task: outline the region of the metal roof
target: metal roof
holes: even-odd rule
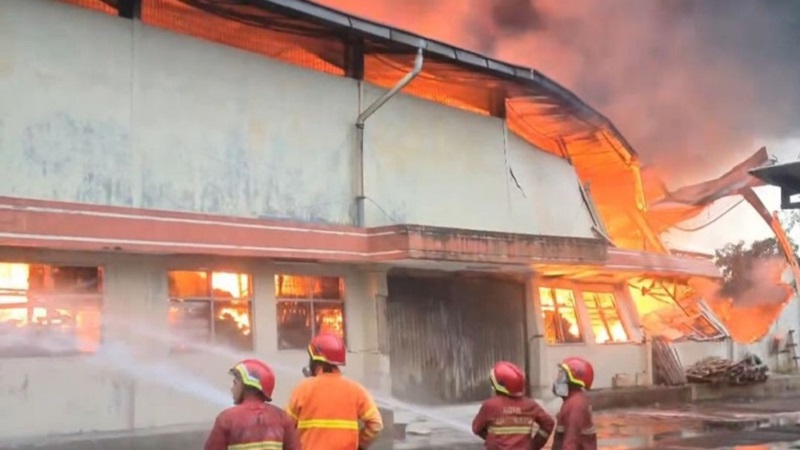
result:
[[[509,64],[478,53],[466,50],[412,33],[347,14],[306,0],[251,0],[250,3],[271,10],[277,10],[283,13],[312,20],[323,25],[347,30],[354,34],[403,46],[422,49],[427,52],[469,68],[521,83],[544,91],[567,103],[572,113],[578,115],[589,124],[612,131],[628,152],[632,155],[636,155],[635,151],[609,119],[584,102],[575,94],[535,69]]]
[[[788,191],[792,194],[800,193],[800,161],[778,164],[756,168],[749,171],[750,174],[766,183],[779,187]]]

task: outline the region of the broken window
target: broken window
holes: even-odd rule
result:
[[[345,334],[344,323],[344,287],[343,280],[338,277],[313,277],[286,275],[275,275],[275,294],[277,302],[278,334],[278,349],[305,349],[313,337],[322,333],[332,333],[344,338]]]
[[[628,333],[621,320],[614,294],[608,293],[584,292],[583,297],[587,310],[587,314],[597,343],[616,342],[628,342],[629,338]]]
[[[572,343],[582,343],[584,340],[579,326],[574,295],[572,291],[568,289],[559,289],[555,288],[541,287],[539,290],[539,297],[541,306],[545,332],[545,338],[547,342],[551,344]]]
[[[649,333],[655,336],[661,336],[671,340],[707,340],[724,338],[728,334],[722,326],[712,320],[713,314],[690,288],[686,286],[661,280],[651,279],[631,280],[629,289],[644,329]]]
[[[100,345],[102,329],[101,319],[102,303],[102,270],[97,267],[80,267],[0,262],[0,357],[46,356],[95,352]]]
[[[250,275],[239,273],[200,271],[170,271],[168,275],[170,308],[168,319],[170,327],[178,340],[172,351],[187,351],[197,345],[217,345],[230,347],[239,350],[253,350],[251,302],[252,292]]]

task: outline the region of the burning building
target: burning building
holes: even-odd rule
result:
[[[481,399],[488,390],[487,370],[503,358],[526,368],[533,393],[550,384],[555,361],[569,355],[587,356],[597,364],[596,388],[609,388],[621,374],[648,384],[653,380],[649,336],[668,337],[687,363],[709,353],[730,353],[730,334],[698,288],[721,277],[711,259],[670,252],[658,234],[730,191],[731,181],[671,192],[641,171],[637,155],[609,120],[543,74],[299,0],[244,2],[180,0],[6,0],[0,4],[0,144],[5,159],[0,172],[0,274],[0,437],[163,427],[208,422],[221,406],[193,388],[177,389],[196,377],[225,389],[227,369],[238,355],[255,354],[274,364],[278,373],[277,403],[284,402],[306,359],[305,348],[312,335],[329,331],[344,336],[350,351],[347,372],[375,389],[411,400],[454,402]]]

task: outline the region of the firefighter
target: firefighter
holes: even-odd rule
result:
[[[231,391],[235,406],[228,408],[218,415],[213,428],[205,444],[204,450],[268,449],[283,450],[300,450],[301,448],[297,431],[291,418],[281,409],[269,404],[275,385],[275,377],[270,367],[259,360],[249,359],[240,362],[230,369],[233,380]]]
[[[589,399],[585,391],[591,389],[594,377],[593,367],[588,361],[577,357],[571,357],[562,361],[558,366],[558,372],[556,380],[553,385],[553,393],[564,400],[556,418],[557,423],[552,450],[597,450],[597,438],[592,416],[592,407]]]
[[[346,364],[346,349],[342,338],[332,334],[321,334],[313,339],[308,348],[310,361],[308,367],[302,370],[306,378],[292,392],[287,410],[296,423],[299,433],[302,450],[348,450],[367,449],[383,428],[382,418],[371,396],[363,386],[343,376],[339,368]],[[363,428],[359,428],[359,422],[363,422]]]
[[[473,432],[484,440],[486,449],[497,450],[539,450],[544,447],[555,425],[554,420],[537,402],[525,396],[525,375],[515,364],[503,361],[496,364],[490,372],[490,381],[495,395],[483,403],[472,424]],[[533,434],[534,425],[538,425],[538,430]]]

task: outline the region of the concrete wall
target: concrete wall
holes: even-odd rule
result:
[[[546,387],[553,383],[557,374],[557,364],[565,358],[575,356],[584,358],[592,363],[595,371],[595,377],[592,389],[606,389],[612,387],[615,375],[623,375],[635,381],[637,374],[645,374],[648,369],[647,365],[648,359],[647,355],[648,347],[642,344],[600,344],[588,343],[579,345],[549,345],[546,350],[546,356],[543,360],[550,375],[546,380]]]
[[[367,123],[365,151],[365,194],[369,199],[365,210],[369,226],[408,223],[535,234],[591,237],[592,219],[583,200],[573,167],[565,160],[548,153],[536,150],[515,135],[506,132],[503,120],[480,116],[409,96],[399,96],[388,103]],[[366,105],[382,94],[383,90],[366,88]]]
[[[352,219],[354,191],[355,119],[359,110],[359,84],[355,80],[325,75],[241,51],[56,2],[41,0],[4,0],[0,5],[0,141],[5,164],[0,167],[0,195],[253,217],[272,217],[347,224]],[[534,148],[513,136],[504,139],[503,122],[401,95],[388,104],[367,122],[365,170],[369,225],[403,222],[502,231],[590,237],[591,219],[580,196],[576,173],[568,163]],[[365,86],[367,101],[374,99],[381,90]],[[511,179],[509,169],[513,170],[521,188]]]
[[[67,433],[122,430],[209,423],[219,411],[230,405],[228,369],[239,359],[255,355],[272,364],[278,378],[274,403],[285,406],[290,391],[302,377],[300,368],[308,362],[305,350],[278,351],[274,274],[319,274],[345,276],[346,290],[345,311],[350,353],[345,374],[361,380],[373,381],[380,371],[379,360],[370,349],[377,340],[373,324],[377,323],[372,291],[374,274],[332,266],[279,266],[230,260],[122,256],[106,254],[81,254],[14,250],[0,247],[0,261],[84,264],[103,265],[105,278],[104,317],[104,346],[108,352],[92,356],[0,359],[0,439]],[[254,285],[253,313],[255,351],[251,354],[211,348],[200,353],[176,355],[168,353],[167,302],[166,270],[171,269],[196,269],[200,266],[214,270],[238,270],[252,274]]]

